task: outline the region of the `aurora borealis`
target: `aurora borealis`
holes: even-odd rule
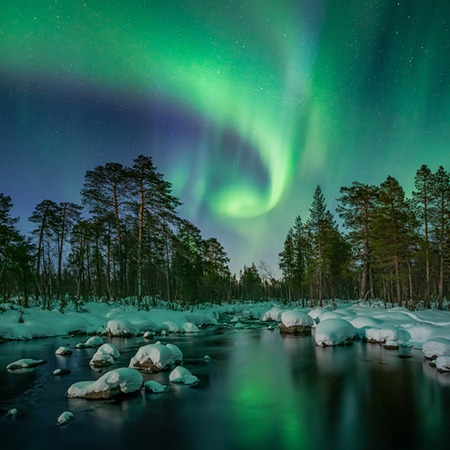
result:
[[[340,187],[358,181],[378,184],[390,175],[398,178],[407,192],[411,190],[415,171],[424,163],[434,170],[440,165],[450,169],[450,6],[447,1],[283,0],[137,1],[3,0],[0,23],[0,191],[12,197],[16,214],[25,219],[42,199],[78,201],[85,171],[110,161],[128,164],[139,154],[150,155],[183,203],[181,214],[198,226],[206,237],[216,236],[229,254],[234,272],[250,262],[267,261],[275,270],[285,234],[298,213],[306,218],[314,189],[319,183],[332,210]]]

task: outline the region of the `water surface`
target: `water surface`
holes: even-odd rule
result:
[[[284,336],[264,328],[255,329],[207,329],[196,335],[169,336],[160,340],[177,344],[184,354],[184,366],[201,379],[199,384],[193,387],[169,384],[168,373],[144,374],[144,380],[153,379],[171,386],[164,394],[153,394],[142,391],[130,397],[108,401],[67,399],[64,392],[75,381],[95,380],[102,374],[88,366],[95,349],[75,350],[71,357],[56,356],[53,352],[61,345],[72,347],[86,339],[61,337],[22,342],[11,342],[0,345],[0,407],[5,411],[13,407],[19,410],[16,418],[0,415],[0,449],[123,449],[127,448],[196,449],[315,449],[319,450],[402,449],[448,449],[450,440],[450,375],[438,373],[424,361],[420,350],[413,350],[413,358],[400,360],[395,351],[389,351],[378,345],[357,342],[347,347],[320,348],[315,345],[313,337]],[[140,346],[150,342],[142,338],[122,339],[114,338],[110,340],[120,349],[121,356],[115,367],[125,367]],[[9,372],[4,368],[8,363],[24,357],[47,360],[48,364],[33,369]],[[61,427],[56,425],[57,417],[67,409],[76,415],[75,421]],[[73,371],[69,375],[56,377],[51,374],[55,368],[67,368]],[[212,359],[205,362],[204,355],[209,355]]]

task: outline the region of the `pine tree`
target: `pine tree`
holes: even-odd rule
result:
[[[241,294],[243,299],[258,301],[260,300],[263,294],[263,290],[262,281],[257,268],[253,262],[249,267],[245,266],[239,281],[241,286]]]
[[[181,299],[189,303],[195,303],[199,301],[200,286],[202,278],[204,274],[204,264],[205,244],[201,236],[200,230],[194,225],[187,221],[183,221],[174,240],[174,246],[172,266],[172,271],[178,288],[177,290]]]
[[[210,238],[205,241],[204,270],[203,285],[206,287],[205,292],[205,299],[211,299],[217,301],[229,299],[230,295],[230,279],[231,275],[228,265],[229,259],[223,247],[216,238]]]
[[[423,246],[425,261],[425,284],[424,293],[425,307],[430,308],[430,215],[435,199],[436,192],[434,192],[434,178],[432,173],[428,166],[422,165],[416,173],[415,180],[414,179],[415,189],[412,194],[412,200],[416,216],[420,222],[423,235]]]
[[[171,194],[171,184],[163,179],[162,174],[158,173],[150,157],[140,155],[134,161],[133,167],[126,173],[130,181],[131,188],[130,192],[131,198],[128,204],[131,212],[137,219],[137,227],[138,231],[137,242],[137,272],[138,300],[140,304],[142,300],[144,255],[144,236],[146,233],[147,239],[153,235],[160,235],[154,239],[164,240],[161,234],[166,233],[170,234],[172,229],[178,222],[178,217],[176,213],[176,208],[181,204],[178,198]],[[147,248],[150,248],[151,243],[148,243]]]
[[[0,297],[7,299],[14,294],[21,295],[22,299],[21,305],[27,308],[29,290],[32,280],[32,273],[31,269],[33,248],[30,242],[21,235],[17,229],[18,218],[11,218],[11,210],[13,205],[10,197],[0,193]]]
[[[353,249],[357,261],[360,261],[361,269],[361,279],[359,289],[359,298],[364,298],[371,293],[372,298],[374,296],[371,273],[372,259],[372,255],[370,243],[373,232],[373,227],[374,213],[377,202],[378,190],[376,186],[353,182],[350,187],[341,187],[340,191],[341,197],[337,199],[340,203],[337,208],[338,215],[343,219],[344,225],[349,231],[347,238]]]
[[[445,273],[445,269],[449,256],[450,220],[450,175],[441,165],[434,175],[432,194],[434,198],[434,203],[430,212],[430,224],[432,228],[433,240],[438,250],[438,256],[439,260],[438,265],[438,308],[442,310],[443,306]]]
[[[402,306],[402,282],[406,277],[406,270],[409,266],[409,261],[411,256],[412,246],[416,238],[414,232],[417,226],[417,222],[412,210],[405,197],[405,194],[403,189],[395,178],[388,176],[386,180],[380,185],[379,196],[379,202],[374,215],[373,229],[374,233],[371,241],[371,245],[378,262],[379,269],[385,272],[386,277],[383,282],[386,288],[386,284],[391,278],[394,282],[395,288],[395,298],[399,306]]]
[[[128,191],[127,186],[127,170],[122,164],[116,163],[108,163],[103,166],[97,166],[91,171],[86,171],[84,184],[81,193],[83,205],[89,208],[89,211],[97,222],[103,222],[109,234],[109,238],[108,258],[110,258],[113,274],[118,273],[119,285],[114,290],[116,296],[122,295],[126,292],[127,276],[127,262],[128,256],[126,252],[126,236],[123,231],[124,223],[124,209],[126,204]]]

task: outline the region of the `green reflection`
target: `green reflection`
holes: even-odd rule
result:
[[[269,332],[261,334],[261,340],[250,340],[244,335],[237,340],[237,344],[233,351],[234,365],[238,369],[233,372],[229,384],[231,403],[236,424],[235,428],[240,434],[236,438],[239,442],[248,448],[264,447],[269,442],[273,442],[275,437],[281,448],[310,448],[310,438],[307,428],[307,406],[306,397],[293,383],[289,362],[285,353],[279,336]]]

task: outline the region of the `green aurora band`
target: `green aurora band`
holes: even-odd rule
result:
[[[211,214],[239,230],[242,235],[250,236],[254,218],[276,214],[270,219],[271,227],[281,226],[284,235],[295,214],[304,212],[315,186],[320,183],[325,192],[337,196],[339,184],[355,181],[380,182],[390,173],[411,184],[414,172],[422,163],[434,165],[449,163],[448,146],[450,127],[446,121],[450,117],[448,5],[446,1],[429,2],[365,1],[196,1],[87,1],[3,0],[0,21],[0,70],[11,76],[27,74],[48,79],[76,79],[84,83],[138,98],[156,98],[175,104],[204,119],[205,131],[192,146],[192,152],[202,148],[211,156],[197,172],[197,180],[189,186],[189,165],[180,160],[178,166],[165,170],[177,194],[190,188],[198,205],[206,205]],[[232,133],[241,145],[230,157],[223,145],[223,135]],[[289,204],[291,212],[284,222],[277,217]],[[253,248],[260,244],[262,230],[251,237]],[[373,166],[380,170],[371,174]]]

